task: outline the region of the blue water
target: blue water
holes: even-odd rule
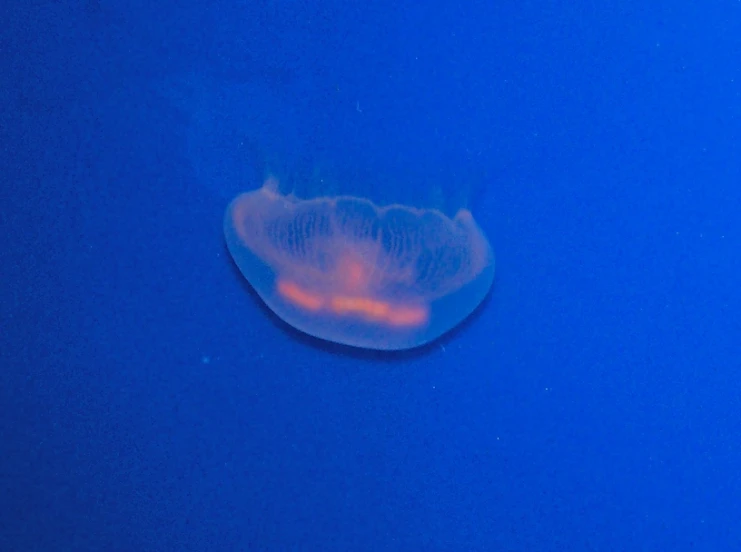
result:
[[[91,0],[83,3],[27,2],[5,5],[0,30],[0,367],[0,551],[434,551],[741,551],[741,290],[741,4],[730,0],[418,3],[273,1],[202,3]],[[220,230],[224,209],[234,194],[259,186],[268,171],[305,193],[358,193],[378,200],[470,209],[494,246],[498,270],[491,296],[470,321],[430,347],[404,354],[353,351],[313,340],[285,326],[261,304],[229,259]]]

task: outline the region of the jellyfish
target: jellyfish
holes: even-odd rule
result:
[[[227,247],[237,267],[266,305],[281,319],[298,330],[320,339],[365,349],[396,350],[415,348],[433,341],[457,326],[473,312],[490,291],[494,275],[494,256],[488,240],[468,210],[462,208],[451,218],[438,210],[399,205],[378,206],[367,199],[350,196],[322,197],[303,199],[280,193],[276,179],[268,178],[260,189],[241,194],[230,203],[225,214],[224,229]]]

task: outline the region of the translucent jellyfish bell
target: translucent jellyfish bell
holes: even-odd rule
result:
[[[494,256],[488,241],[468,210],[462,208],[452,219],[438,210],[396,205],[380,207],[366,199],[348,196],[301,199],[280,193],[275,179],[269,179],[260,189],[242,194],[233,200],[226,211],[224,228],[227,246],[238,268],[270,309],[291,326],[318,338],[361,348],[393,350],[413,348],[434,340],[460,323],[482,302],[492,285],[494,274]]]

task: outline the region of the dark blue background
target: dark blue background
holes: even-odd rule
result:
[[[453,2],[400,7],[398,2],[89,2],[25,2],[0,8],[0,367],[0,551],[404,550],[689,550],[741,550],[741,356],[741,260],[741,4],[735,1]],[[496,248],[497,276],[491,299],[472,321],[430,348],[406,355],[357,354],[301,337],[268,314],[235,271],[222,244],[221,218],[232,195],[259,185],[265,169],[279,167],[299,186],[345,191],[365,188],[383,200],[404,196],[471,208]]]

